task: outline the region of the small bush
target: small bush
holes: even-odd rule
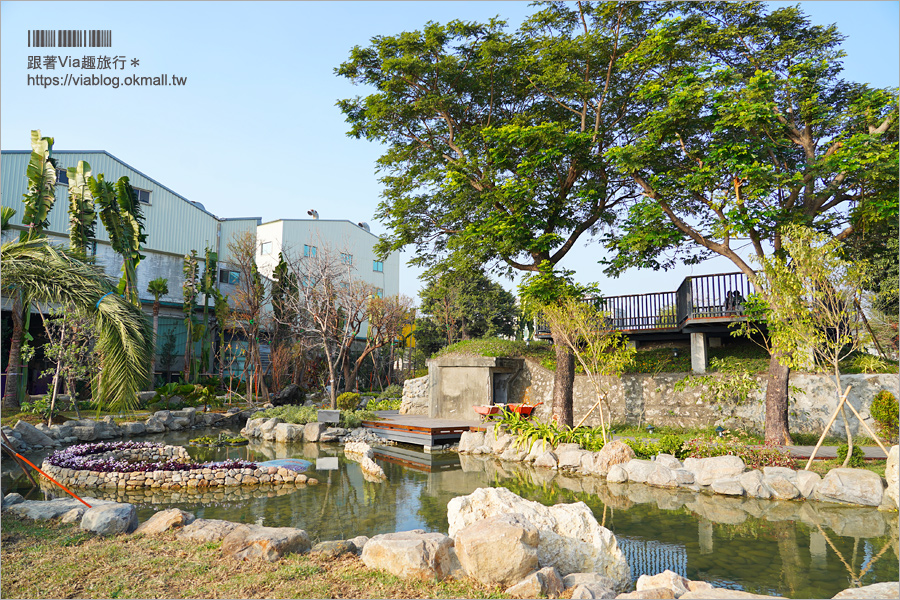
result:
[[[350,429],[354,429],[360,427],[363,421],[368,421],[377,420],[377,416],[372,412],[368,410],[362,410],[356,411],[351,410],[347,411],[341,411],[340,420],[340,426]]]
[[[892,393],[886,390],[882,390],[875,397],[870,407],[870,414],[877,424],[879,431],[890,441],[896,440],[898,436],[898,404],[898,400]]]
[[[399,398],[388,398],[383,400],[370,399],[366,406],[366,410],[371,411],[394,410],[399,410],[403,400]]]
[[[336,401],[338,409],[345,411],[355,410],[359,403],[359,394],[351,392],[345,392],[337,397]]]
[[[392,384],[385,389],[378,397],[378,400],[384,400],[390,398],[401,398],[403,391],[403,387],[397,384]]]
[[[854,445],[852,453],[849,461],[848,466],[855,468],[859,468],[864,466],[864,461],[865,455],[863,449],[858,445]],[[837,447],[836,453],[839,461],[843,464],[848,452],[848,445],[845,442]]]
[[[660,450],[660,452],[670,454],[679,459],[684,458],[683,445],[683,441],[680,437],[673,435],[665,435],[660,438],[658,443]]]
[[[283,422],[295,424],[304,424],[317,421],[317,407],[313,406],[306,406],[286,405],[269,409],[255,413],[252,418],[256,419],[261,418],[280,418]]]
[[[418,378],[423,377],[428,375],[428,367],[420,369],[415,370],[414,375],[413,373],[414,378]]]

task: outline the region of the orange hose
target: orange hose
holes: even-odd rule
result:
[[[90,505],[67,488],[48,475],[39,468],[37,467],[26,458],[16,452],[16,456],[23,460],[42,475],[46,477],[55,484],[64,490],[72,496],[89,508],[93,508]]]

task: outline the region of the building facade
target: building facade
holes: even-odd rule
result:
[[[184,255],[197,251],[200,276],[204,272],[203,259],[206,247],[218,254],[217,288],[233,300],[238,276],[229,247],[230,242],[242,234],[251,233],[257,237],[257,266],[262,274],[269,277],[280,253],[306,248],[330,248],[351,255],[360,276],[389,295],[399,292],[399,256],[396,252],[383,261],[376,261],[372,248],[378,239],[365,228],[348,220],[284,219],[263,224],[259,217],[222,218],[207,210],[203,204],[188,199],[105,151],[53,151],[58,167],[56,198],[45,233],[52,243],[68,244],[69,223],[66,169],[83,160],[90,165],[92,176],[103,174],[106,181],[114,182],[127,175],[141,203],[147,240],[141,251],[145,256],[137,268],[138,288],[145,311],[151,313],[154,299],[147,289],[148,282],[160,277],[168,280],[168,294],[161,297],[160,326],[157,341],[157,371],[179,372],[182,368],[186,336],[184,321],[182,288]],[[22,199],[28,188],[26,171],[31,151],[3,151],[0,155],[0,203],[17,211],[10,222],[11,230],[3,233],[3,241],[16,237],[23,228],[24,205]],[[96,261],[114,281],[121,276],[122,258],[112,250],[106,230],[98,218],[93,253]],[[0,297],[4,318],[2,359],[5,372],[8,351],[10,298]],[[33,381],[31,393],[42,393],[40,381]],[[41,328],[40,319],[32,319],[32,327]],[[195,310],[201,311],[203,299],[200,295]]]

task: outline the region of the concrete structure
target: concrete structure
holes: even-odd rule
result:
[[[523,371],[524,359],[473,356],[463,355],[452,355],[428,361],[429,377],[429,409],[428,416],[432,418],[473,420],[476,415],[471,407],[479,405],[505,404],[509,402],[509,386],[514,377]]]
[[[229,243],[242,233],[257,235],[257,264],[262,273],[268,275],[277,262],[279,251],[308,246],[329,247],[352,256],[353,264],[360,275],[388,295],[399,293],[399,255],[395,253],[377,265],[372,249],[378,238],[358,224],[349,221],[281,220],[263,224],[259,217],[219,218],[199,202],[189,200],[106,151],[53,151],[61,175],[80,161],[90,164],[92,176],[103,174],[106,181],[114,182],[126,175],[138,195],[143,210],[147,244],[141,250],[145,257],[138,266],[138,288],[143,306],[148,313],[152,310],[153,296],[146,291],[149,281],[161,277],[168,280],[169,293],[161,298],[160,327],[157,343],[157,370],[176,372],[181,370],[186,337],[182,306],[183,257],[193,250],[197,251],[202,276],[204,250],[208,247],[218,254],[217,288],[233,302],[237,272],[232,262]],[[31,151],[3,151],[0,155],[3,178],[0,182],[0,201],[17,211],[11,221],[11,231],[5,232],[3,242],[20,234],[24,209],[22,198],[28,187],[26,171]],[[67,244],[69,227],[67,178],[59,176],[56,188],[56,201],[49,215],[49,224],[45,232],[52,243]],[[116,281],[121,277],[122,258],[111,249],[107,232],[98,218],[93,252],[97,263]],[[160,369],[160,360],[166,343],[174,351],[172,363]],[[40,319],[33,319],[31,335],[40,334]],[[4,312],[12,307],[8,298],[0,298]],[[197,302],[198,310],[202,305],[202,295]]]

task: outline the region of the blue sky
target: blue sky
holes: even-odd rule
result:
[[[372,36],[421,28],[427,21],[482,20],[499,15],[515,26],[533,10],[523,2],[4,2],[0,3],[0,147],[5,150],[28,149],[29,130],[37,128],[55,138],[57,150],[105,150],[221,217],[305,218],[307,209],[316,208],[322,218],[368,221],[376,234],[385,230],[373,217],[382,191],[373,167],[382,147],[345,136],[348,128],[334,102],[366,91],[332,74],[354,45],[365,45]],[[900,71],[899,2],[800,2],[815,24],[837,24],[846,37],[845,77],[877,86],[897,86]],[[87,54],[124,56],[128,63],[116,75],[187,77],[186,85],[177,87],[40,87],[27,85],[27,75],[114,74],[110,71],[86,71],[75,69],[27,70],[28,56],[50,52],[27,47],[27,30],[32,29],[111,29],[114,43],[110,49],[56,49],[55,53],[80,58]],[[632,272],[616,280],[605,280],[596,264],[598,248],[580,246],[561,266],[576,270],[579,281],[599,281],[605,294],[627,294],[674,289],[686,275],[735,270],[725,259],[663,273]],[[403,268],[400,291],[416,298],[419,287],[417,269]]]

